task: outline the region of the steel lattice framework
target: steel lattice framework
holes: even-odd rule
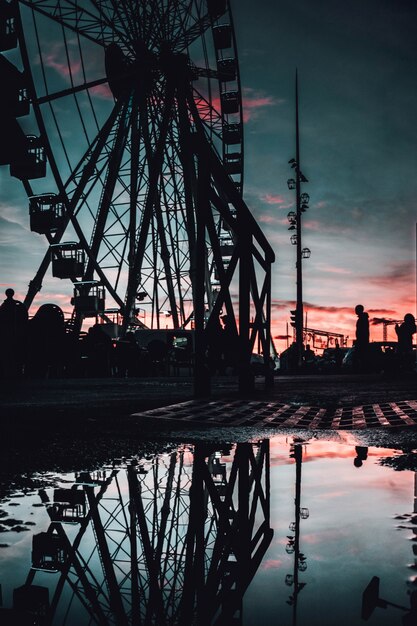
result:
[[[242,198],[244,161],[242,96],[237,49],[230,4],[225,0],[15,0],[6,6],[14,21],[0,22],[0,48],[22,67],[21,80],[32,111],[23,124],[39,134],[29,138],[16,131],[23,148],[9,159],[12,174],[21,179],[30,199],[31,229],[46,236],[49,248],[29,287],[25,302],[29,307],[42,285],[51,262],[54,277],[70,279],[76,288],[74,302],[78,323],[87,315],[106,316],[103,295],[90,304],[93,285],[105,289],[108,304],[122,313],[124,330],[132,324],[159,329],[162,315],[169,315],[173,328],[186,328],[192,322],[202,335],[219,313],[227,314],[241,338],[242,362],[246,362],[257,339],[268,359],[270,339],[270,275],[274,254]],[[14,116],[27,116],[29,108],[18,111],[15,105]],[[200,345],[209,343],[210,327]],[[16,29],[15,42],[10,31]]]

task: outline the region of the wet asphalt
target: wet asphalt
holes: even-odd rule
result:
[[[114,458],[132,455],[151,455],[184,441],[231,442],[257,439],[283,433],[306,440],[313,438],[342,439],[339,431],[326,428],[318,430],[298,428],[287,429],[282,426],[265,429],[260,425],[239,427],[235,425],[172,423],[165,420],[132,418],[132,414],[142,414],[153,409],[171,407],[194,399],[192,378],[144,378],[104,379],[66,379],[2,381],[0,392],[0,484],[4,485],[42,471],[71,471],[82,468],[91,469]],[[242,402],[283,403],[296,407],[310,406],[321,407],[327,411],[334,411],[339,407],[350,407],[417,400],[417,377],[387,378],[382,375],[307,375],[303,376],[276,376],[273,388],[265,389],[263,380],[258,378],[253,391],[240,395],[236,377],[215,378],[212,382],[211,395],[199,401],[221,404],[236,401]],[[386,427],[364,428],[351,434],[359,444],[393,448],[402,452],[395,461],[399,469],[417,469],[417,426],[404,424],[402,427]]]

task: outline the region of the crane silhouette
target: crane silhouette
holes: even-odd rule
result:
[[[388,318],[373,318],[371,322],[372,322],[372,325],[377,325],[382,324],[383,326],[383,341],[387,341],[388,326],[396,324],[401,324],[403,320],[395,320]]]

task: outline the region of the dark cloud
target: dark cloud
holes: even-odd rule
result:
[[[394,289],[399,287],[410,286],[413,282],[416,270],[415,265],[412,261],[399,261],[397,262],[393,262],[386,270],[383,274],[375,275],[367,275],[362,277],[361,280],[371,283],[381,287]]]

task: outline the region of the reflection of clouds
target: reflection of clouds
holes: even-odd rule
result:
[[[358,444],[358,440],[350,433],[342,431],[338,431],[339,441],[315,441],[307,433],[303,442],[303,464],[329,459],[352,459],[357,456],[357,452],[355,448]],[[284,465],[294,465],[295,461],[289,457],[290,446],[292,443],[292,434],[286,436],[280,436],[271,438],[270,443],[270,459],[271,467],[276,467]],[[368,462],[372,459],[376,461],[381,458],[390,457],[396,452],[392,449],[370,447],[368,450]],[[347,494],[341,491],[332,491],[321,495],[320,498],[333,498],[340,497]],[[325,464],[323,480],[325,480],[329,465]],[[382,485],[384,481],[382,476],[380,479]]]
[[[304,534],[303,532],[302,538],[302,542],[309,545],[317,545],[323,543],[340,540],[341,538],[346,537],[349,533],[347,529],[340,528],[338,529],[333,528],[331,529],[325,529],[320,532],[310,533]],[[313,556],[316,558],[317,554]]]
[[[316,497],[316,499],[321,500],[330,500],[348,496],[349,491],[338,491],[334,490],[336,491],[331,491],[321,494],[320,495]],[[311,461],[315,461],[319,458],[324,458],[322,457],[318,457],[314,459],[311,459]],[[335,458],[333,457],[327,457],[330,458]]]

